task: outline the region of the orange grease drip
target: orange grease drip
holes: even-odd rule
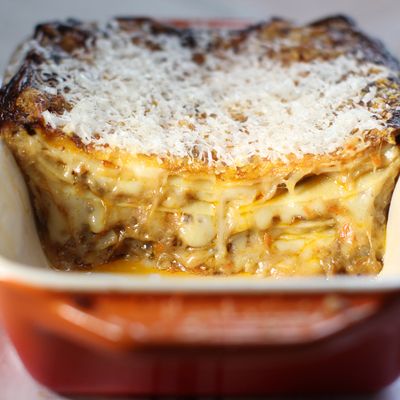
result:
[[[189,272],[181,271],[161,270],[149,265],[143,263],[138,261],[126,260],[118,260],[112,262],[97,266],[93,267],[92,271],[102,273],[115,273],[132,274],[139,275],[156,274],[164,276],[182,276],[187,277],[200,276]]]
[[[161,270],[149,265],[143,263],[138,261],[128,260],[119,260],[97,266],[93,267],[92,272],[105,273],[133,274],[136,275],[145,275],[156,274],[161,276],[178,277],[195,277],[200,278],[206,274],[202,275],[201,273],[195,273],[186,271],[172,270]],[[254,277],[254,274],[244,272],[239,273],[233,275],[239,277]]]

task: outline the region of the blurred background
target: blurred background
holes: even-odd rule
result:
[[[390,50],[400,57],[400,0],[0,0],[0,71],[2,72],[15,46],[31,33],[34,25],[39,22],[69,17],[73,17],[87,20],[105,20],[113,16],[126,14],[135,15],[149,15],[157,17],[189,17],[193,18],[214,17],[220,17],[253,19],[257,21],[267,19],[272,16],[284,17],[301,22],[306,22],[329,14],[344,13],[353,17],[365,31],[376,37],[382,39]]]

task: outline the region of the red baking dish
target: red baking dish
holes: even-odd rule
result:
[[[400,279],[399,258],[396,252],[396,228],[400,223],[400,213],[395,206],[400,203],[400,184],[396,188],[390,212],[384,270],[378,277],[290,278],[276,280],[245,277],[194,277],[65,272],[50,270],[40,247],[25,187],[11,154],[0,141],[0,180],[3,194],[0,198],[0,313],[4,325],[16,349],[27,369],[37,381],[58,392],[77,395],[267,395],[339,393],[365,393],[379,390],[396,379],[400,372]],[[184,26],[187,21],[174,22]]]

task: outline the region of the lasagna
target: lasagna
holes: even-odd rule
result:
[[[141,18],[117,18],[103,25],[71,21],[40,24],[31,38],[21,45],[9,65],[0,95],[0,133],[14,155],[28,184],[44,249],[54,267],[62,269],[88,269],[120,259],[129,259],[160,270],[229,275],[244,272],[264,276],[376,274],[382,267],[388,206],[400,168],[400,153],[396,139],[400,125],[399,63],[378,42],[367,37],[346,17],[331,17],[302,27],[279,18],[240,29],[219,27],[168,24]]]

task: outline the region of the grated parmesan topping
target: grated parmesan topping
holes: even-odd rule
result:
[[[200,60],[193,56],[200,51],[184,45],[178,36],[164,34],[149,36],[157,45],[156,50],[131,39],[147,37],[146,29],[132,33],[121,32],[115,26],[108,29],[107,35],[98,33],[95,41],[90,42],[90,55],[81,50],[71,55],[66,52],[58,63],[52,62],[50,56],[41,67],[41,89],[50,94],[62,94],[73,107],[61,115],[45,111],[42,115],[49,126],[61,129],[68,134],[75,134],[86,144],[121,148],[135,154],[185,157],[233,166],[245,165],[253,155],[273,160],[285,160],[287,155],[292,154],[299,158],[307,154],[321,154],[334,152],[353,136],[372,129],[385,129],[385,123],[379,115],[380,109],[372,108],[371,102],[376,96],[376,88],[372,83],[391,74],[387,68],[358,60],[356,56],[344,55],[328,61],[295,62],[287,65],[266,55],[269,49],[278,49],[281,44],[276,40],[272,43],[253,34],[246,39],[240,50],[206,51],[208,37],[216,33],[201,31]],[[51,76],[56,85],[48,85],[45,78]],[[45,55],[47,49],[39,48]]]

